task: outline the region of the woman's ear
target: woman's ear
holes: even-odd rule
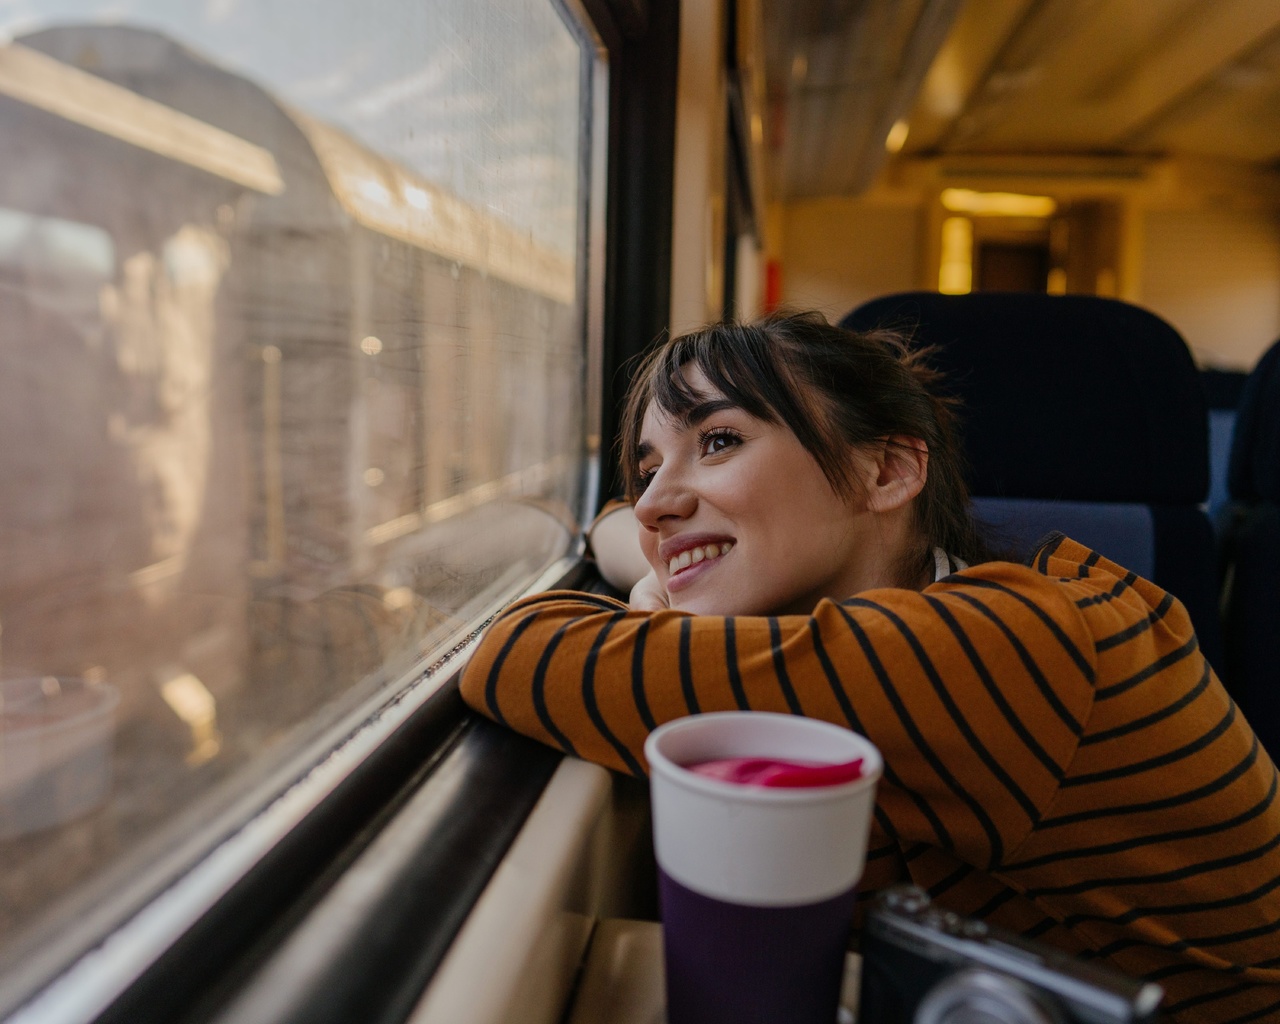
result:
[[[921,492],[927,479],[929,452],[926,444],[922,439],[901,435],[895,435],[886,439],[874,450],[875,475],[867,490],[867,509],[874,512],[887,512],[903,508]]]

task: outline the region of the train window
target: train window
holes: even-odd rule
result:
[[[321,733],[456,642],[465,628],[579,546],[581,511],[590,504],[587,405],[592,203],[589,150],[596,52],[571,12],[550,0],[316,0],[312,2],[54,0],[0,12],[0,348],[0,979],[112,894],[144,887],[150,870]]]

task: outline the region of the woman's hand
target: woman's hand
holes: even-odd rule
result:
[[[655,571],[651,570],[639,580],[631,590],[629,601],[630,606],[633,610],[644,611],[657,611],[669,609],[669,599],[665,588],[659,583]]]

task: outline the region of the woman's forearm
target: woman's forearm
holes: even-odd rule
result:
[[[641,550],[638,538],[638,525],[630,504],[616,503],[605,509],[592,525],[589,532],[590,547],[602,578],[621,593],[626,595],[651,569]]]
[[[813,616],[719,618],[668,611],[641,613],[608,598],[565,592],[536,596],[515,604],[497,620],[464,673],[461,692],[470,705],[521,732],[578,756],[628,773],[644,774],[643,743],[655,726],[692,713],[746,709],[802,714],[854,728],[876,742],[893,768],[909,808],[918,799],[930,807],[950,842],[980,860],[1013,842],[1056,791],[1059,779],[1044,763],[1067,764],[1079,736],[1059,720],[1064,704],[1082,722],[1092,701],[1092,680],[1063,654],[1058,638],[1071,628],[1074,609],[1062,602],[1061,618],[1050,626],[1025,602],[997,588],[937,597],[901,590],[875,592],[845,604],[822,602]],[[1009,636],[1044,637],[1036,674],[1057,681],[1049,696],[1034,685]],[[961,635],[966,648],[986,654],[979,666],[938,668],[957,653]],[[1036,752],[1024,748],[1010,722],[1022,724],[1039,739]],[[982,808],[1009,806],[1001,813],[998,839]],[[988,714],[993,692],[1008,704],[1006,716]],[[956,791],[953,775],[964,776],[963,798]]]

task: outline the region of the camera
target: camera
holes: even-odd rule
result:
[[[1158,1008],[1164,994],[1160,985],[1131,978],[1103,966],[1077,960],[1063,952],[935,906],[926,892],[916,886],[897,886],[882,893],[869,911],[862,940],[862,975],[858,1020],[864,1024],[1116,1024],[1142,1024],[1159,1021]]]

